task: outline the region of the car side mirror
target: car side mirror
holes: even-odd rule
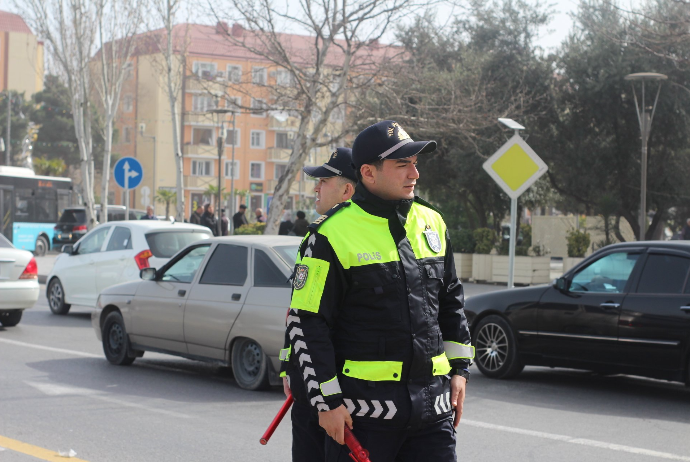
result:
[[[140,270],[140,278],[143,280],[155,280],[156,276],[156,268],[152,268],[150,267],[148,268],[144,268]]]
[[[563,292],[567,292],[569,287],[569,281],[564,277],[560,277],[554,281],[554,287],[556,287],[559,291]]]
[[[61,247],[61,253],[66,253],[70,255],[72,255],[74,252],[74,246],[71,244],[66,244]]]

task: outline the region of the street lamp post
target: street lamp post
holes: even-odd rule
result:
[[[156,135],[146,135],[144,131],[145,131],[145,125],[140,123],[140,135],[144,138],[151,138],[153,142],[153,172],[152,179],[153,183],[152,194],[152,200],[154,209],[155,211],[155,207],[156,185],[157,187],[156,178]],[[169,217],[166,216],[166,220],[169,220]]]
[[[631,81],[638,119],[641,132],[641,199],[639,215],[639,241],[644,241],[647,221],[646,216],[647,208],[646,203],[647,175],[648,141],[661,87],[661,82],[667,79],[667,75],[655,73],[636,73],[625,76],[625,80]],[[645,84],[647,81],[659,83],[651,113],[647,112],[645,104]],[[634,86],[634,81],[642,81],[641,105],[638,101]]]
[[[221,222],[222,218],[221,211],[221,163],[224,147],[224,141],[223,134],[224,128],[225,114],[232,112],[232,109],[226,108],[215,108],[207,111],[208,113],[217,115],[218,120],[218,124],[220,127],[220,131],[217,138],[218,158],[218,182],[217,207],[216,205],[218,215],[217,226],[217,235],[222,236],[221,227]],[[233,140],[233,161],[234,159],[234,138]],[[234,113],[233,115],[233,130],[234,128]]]

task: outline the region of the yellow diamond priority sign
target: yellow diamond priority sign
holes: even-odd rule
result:
[[[485,170],[511,199],[516,199],[525,191],[540,177],[549,169],[545,163],[519,135],[517,133],[510,139],[482,165]]]

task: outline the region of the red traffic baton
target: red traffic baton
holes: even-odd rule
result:
[[[278,426],[293,403],[294,399],[290,393],[281,407],[278,413],[273,420],[260,440],[260,445],[266,445]]]
[[[345,442],[348,447],[351,451],[349,455],[356,462],[371,462],[369,458],[369,452],[365,449],[362,446],[350,429],[346,424],[344,430],[344,436]]]

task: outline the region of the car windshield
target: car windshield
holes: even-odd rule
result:
[[[77,223],[82,223],[86,222],[86,214],[84,210],[73,210],[67,209],[63,211],[58,223],[70,224]]]
[[[169,258],[176,254],[178,251],[195,242],[204,239],[212,237],[208,231],[200,230],[185,230],[182,231],[154,232],[146,234],[146,239],[153,256],[157,258]]]
[[[14,247],[10,241],[6,239],[4,235],[0,234],[0,248],[14,248]]]
[[[287,245],[285,246],[275,246],[274,249],[279,255],[287,264],[289,267],[293,267],[296,261],[297,255],[299,249],[299,245]]]

